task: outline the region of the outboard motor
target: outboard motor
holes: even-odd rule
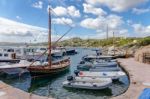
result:
[[[73,81],[74,77],[72,76],[67,76],[67,80],[69,81]]]
[[[77,77],[80,72],[79,70],[75,70],[74,73]]]

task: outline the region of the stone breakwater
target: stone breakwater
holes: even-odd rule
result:
[[[32,94],[25,92],[19,89],[13,87],[4,83],[5,82],[0,81],[0,99],[54,99],[50,97],[48,98],[49,97],[44,97]]]
[[[118,59],[118,61],[123,68],[129,73],[130,80],[130,84],[128,90],[124,93],[123,94],[116,97],[111,98],[113,99],[138,99],[139,95],[140,95],[144,88],[150,88],[150,65],[148,64],[141,63],[134,60],[134,58],[129,58],[127,59]]]

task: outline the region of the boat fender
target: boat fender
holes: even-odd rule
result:
[[[75,70],[74,73],[77,77],[80,72],[79,70]]]
[[[68,76],[67,79],[69,81],[73,81],[74,77],[72,76]]]
[[[83,72],[79,72],[79,75],[83,76]]]

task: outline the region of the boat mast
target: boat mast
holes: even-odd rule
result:
[[[48,11],[49,9],[48,14],[49,15],[48,18],[49,18],[48,21],[48,65],[50,68],[52,64],[51,61],[51,10],[49,5],[49,7]]]
[[[114,52],[114,56],[115,54],[115,35],[113,31],[113,42]]]
[[[106,24],[106,38],[108,41],[108,24]]]

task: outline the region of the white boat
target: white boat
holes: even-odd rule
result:
[[[77,76],[82,77],[93,77],[106,78],[111,78],[112,80],[116,80],[126,75],[124,72],[120,71],[115,71],[103,72],[99,72],[85,71],[79,71],[77,75],[76,73]]]
[[[94,61],[93,63],[94,67],[117,67],[118,66],[117,62],[109,62],[105,61],[105,62]]]
[[[52,55],[55,57],[62,57],[64,53],[62,50],[55,49],[53,50],[52,51]]]
[[[0,51],[0,62],[4,62],[17,63],[21,60],[17,59],[16,58],[16,53],[12,52]]]
[[[106,72],[115,71],[120,71],[122,70],[118,67],[93,67],[89,69],[89,71],[98,72],[105,72],[108,71]]]
[[[116,58],[114,56],[110,56],[100,55],[85,55],[87,56],[83,56],[82,59],[83,61],[87,61],[98,60],[96,59],[101,60],[105,60],[109,61]]]
[[[25,59],[26,52],[26,48],[24,46],[20,47],[22,46],[18,47],[12,46],[7,47],[9,46],[0,46],[0,52],[13,54],[14,52],[15,54],[15,58],[20,59]]]
[[[99,90],[107,88],[112,84],[112,82],[111,78],[103,78],[89,77],[78,77],[68,76],[67,81],[64,81],[63,84],[64,88],[65,87],[71,88],[84,89]]]

